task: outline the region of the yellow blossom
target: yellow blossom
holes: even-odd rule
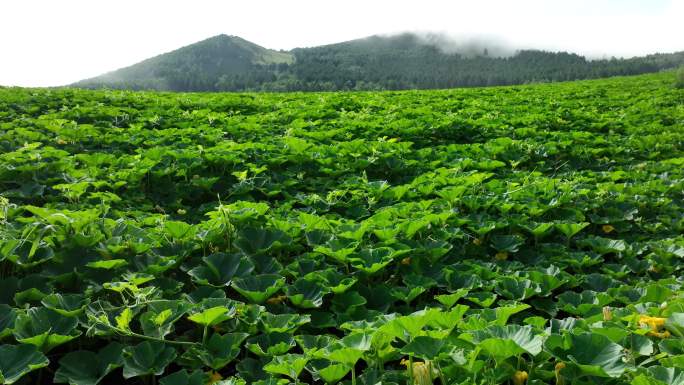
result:
[[[401,264],[404,265],[409,265],[411,263],[411,259],[410,257],[406,257],[401,260]]]
[[[566,364],[563,362],[558,362],[555,366],[554,370],[555,372],[556,381],[556,385],[564,385],[564,377],[560,374],[561,370],[565,368]]]
[[[663,339],[668,338],[671,336],[670,332],[666,330],[664,332],[652,331],[649,332],[648,335],[651,336]]]
[[[604,306],[602,310],[603,312],[603,317],[604,321],[608,321],[612,320],[613,317],[611,309],[609,306]]]
[[[662,327],[665,325],[666,318],[658,317],[654,317],[645,315],[641,315],[639,319],[639,324],[643,326],[649,326],[653,331],[657,331]]]
[[[513,376],[512,379],[514,385],[523,385],[527,382],[528,378],[528,373],[525,371],[516,371]]]
[[[408,372],[411,373],[413,380],[413,385],[432,385],[432,366],[429,360],[425,362],[413,362],[412,367],[412,370]],[[410,361],[405,359],[401,359],[400,364],[408,368]]]

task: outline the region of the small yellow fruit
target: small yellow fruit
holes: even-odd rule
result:
[[[602,227],[603,232],[607,234],[612,232],[616,229],[611,225],[608,224],[604,225]]]
[[[507,260],[508,256],[508,253],[504,252],[499,252],[495,254],[495,259],[500,261]]]
[[[513,376],[512,379],[514,385],[523,385],[527,382],[528,378],[528,373],[525,371],[516,371]]]
[[[400,263],[403,265],[410,265],[411,261],[411,258],[409,257],[405,257],[407,258],[403,258]]]
[[[482,240],[478,238],[476,238],[471,242],[476,245],[480,245],[482,244]]]

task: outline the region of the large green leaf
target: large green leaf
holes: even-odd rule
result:
[[[424,310],[418,312],[404,316],[395,318],[381,326],[379,330],[384,333],[400,339],[408,343],[413,338],[419,336],[423,328],[429,320]]]
[[[263,334],[249,339],[246,346],[250,351],[259,356],[275,356],[285,354],[296,345],[294,338],[290,333],[274,332],[273,333]]]
[[[303,277],[305,279],[322,283],[331,290],[334,294],[341,294],[345,292],[355,284],[358,280],[354,277],[350,277],[346,274],[339,273],[334,267],[322,270],[317,270],[309,273]]]
[[[142,314],[139,318],[144,334],[156,338],[162,338],[172,332],[174,328],[173,324],[189,311],[192,306],[186,302],[173,300],[159,300],[149,304],[149,311]]]
[[[578,366],[582,373],[593,376],[604,377],[620,377],[628,367],[623,360],[624,352],[624,347],[612,342],[609,338],[599,334],[589,333],[584,333],[579,335],[571,334],[563,336],[557,335],[551,335],[546,341],[544,345],[549,352],[558,359],[567,362],[571,362]]]
[[[254,269],[254,265],[248,257],[235,254],[215,253],[203,258],[204,265],[198,266],[192,269],[188,273],[198,283],[218,287],[229,286],[234,278],[245,277]]]
[[[321,253],[332,258],[336,261],[342,264],[346,264],[350,255],[354,252],[359,245],[359,242],[354,240],[334,238],[335,239],[328,240],[325,245],[315,246],[314,251]]]
[[[264,370],[269,373],[285,375],[294,380],[298,378],[301,372],[309,360],[306,356],[299,354],[287,354],[274,357],[269,363],[264,366]]]
[[[571,238],[589,225],[589,222],[582,222],[580,223],[558,223],[554,226],[569,239]]]
[[[327,384],[336,384],[350,372],[352,366],[342,363],[336,363],[329,360],[319,358],[310,361],[306,366],[307,370],[315,376],[319,377]]]
[[[641,374],[634,378],[634,380],[630,383],[633,385],[684,385],[684,370],[677,368],[668,368],[660,366],[652,366],[647,369],[646,373]]]
[[[32,371],[45,367],[49,364],[49,360],[32,345],[0,345],[0,382],[4,384],[13,384],[23,376]]]
[[[109,373],[113,370],[123,365],[123,345],[116,342],[112,342],[97,353],[81,350],[68,353],[59,360],[60,367],[55,374],[54,383],[67,383],[71,385],[96,385]]]
[[[314,355],[320,358],[325,358],[335,362],[343,363],[351,367],[355,365],[356,363],[371,346],[371,335],[364,333],[357,333],[346,336],[341,340],[325,347],[325,348],[317,351]]]
[[[275,332],[293,332],[301,326],[311,322],[311,316],[307,314],[300,315],[298,314],[276,314],[267,313],[260,318],[260,322],[264,331],[268,333]]]
[[[241,251],[247,255],[256,255],[269,250],[277,243],[283,243],[288,244],[290,240],[286,233],[279,230],[271,229],[248,228],[241,231],[234,245]]]
[[[353,267],[362,271],[368,274],[372,274],[376,273],[392,262],[395,257],[402,254],[389,247],[379,247],[377,248],[367,248],[348,257],[349,261]]]
[[[237,278],[233,280],[231,286],[242,295],[253,303],[261,304],[278,291],[285,285],[285,278],[281,276],[273,274],[263,274],[265,275],[250,276],[242,278]]]
[[[421,358],[425,360],[432,360],[437,356],[444,344],[444,340],[437,339],[426,336],[417,336],[402,348],[400,353]]]
[[[524,300],[539,294],[541,293],[541,286],[530,280],[507,276],[504,276],[497,280],[496,285],[496,291],[505,298],[513,300]]]
[[[195,232],[195,227],[191,225],[184,222],[178,221],[165,221],[164,224],[164,231],[174,239],[181,240],[189,239],[193,237]]]
[[[445,306],[449,309],[455,305],[461,298],[468,294],[469,290],[467,289],[457,289],[454,293],[448,294],[444,294],[435,296],[435,299]]]
[[[507,358],[525,353],[535,356],[541,352],[543,340],[541,335],[536,334],[531,326],[510,325],[504,326],[495,325],[487,328],[481,331],[472,332],[473,341],[484,350],[499,361],[503,360]]]
[[[627,245],[625,241],[620,239],[612,239],[594,236],[589,237],[584,239],[578,243],[583,246],[587,246],[590,247],[599,254],[602,255],[610,253],[621,253],[627,249]]]
[[[149,375],[161,375],[165,369],[176,357],[176,352],[174,348],[162,342],[150,341],[144,341],[137,345],[124,348],[124,363],[123,376],[127,379],[134,377]]]
[[[15,323],[14,335],[17,340],[22,343],[34,345],[40,350],[44,352],[48,352],[55,347],[70,341],[81,335],[81,331],[77,330],[78,319],[74,317],[66,317],[52,310],[41,307],[28,309],[25,314],[19,314]]]
[[[5,304],[0,304],[0,339],[12,333],[17,315],[15,309]]]
[[[666,328],[672,332],[675,335],[681,338],[684,338],[684,312],[677,312],[671,314],[667,319],[665,324]]]
[[[505,252],[514,253],[518,251],[520,246],[524,243],[524,237],[517,235],[495,235],[491,237],[491,244],[493,248],[500,252]]]
[[[286,293],[291,302],[296,306],[307,309],[320,307],[323,302],[323,297],[331,291],[319,283],[313,282],[303,278],[299,278],[293,285],[286,286]]]
[[[208,341],[200,347],[194,348],[193,352],[206,366],[216,370],[221,369],[237,357],[240,352],[241,344],[249,335],[245,333],[229,333],[222,335],[214,333]]]
[[[198,370],[191,373],[184,369],[179,371],[171,374],[162,378],[159,382],[162,385],[205,385],[205,376],[203,372]]]
[[[124,259],[111,259],[107,260],[102,260],[90,262],[86,264],[86,266],[94,269],[111,270],[126,266],[129,262]]]
[[[234,307],[228,308],[224,306],[216,306],[193,314],[187,317],[189,320],[203,326],[208,327],[213,326],[232,318],[236,312],[236,308]]]
[[[54,293],[43,298],[41,302],[45,307],[54,311],[64,316],[71,317],[76,316],[82,313],[84,308],[90,303],[90,299],[80,294],[64,294]]]

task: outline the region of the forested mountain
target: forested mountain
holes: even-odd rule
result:
[[[443,49],[437,40],[430,40],[414,34],[407,33],[388,37],[377,36],[324,46],[294,49],[288,52],[270,50],[235,36],[220,35],[107,74],[78,82],[74,86],[90,88],[117,88],[183,91],[269,91],[346,90],[392,90],[418,88],[423,89],[516,84],[583,79],[654,72],[675,67],[684,63],[684,52],[651,55],[626,59],[592,60],[572,53],[523,50],[508,56],[492,55],[485,46],[481,52],[453,52]]]
[[[230,79],[236,77],[255,85],[272,81],[279,65],[287,66],[295,61],[291,53],[270,50],[235,36],[219,35],[156,57],[151,58],[137,64],[96,77],[78,82],[75,86],[91,88],[109,87],[110,88],[167,90],[180,91],[202,91],[235,89]]]

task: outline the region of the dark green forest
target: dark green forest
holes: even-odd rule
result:
[[[657,72],[684,64],[684,52],[651,55],[626,59],[618,58],[594,60],[572,53],[523,50],[506,57],[490,55],[485,45],[480,53],[463,54],[447,52],[413,34],[403,34],[390,37],[375,36],[337,44],[308,48],[298,48],[288,52],[270,50],[234,36],[220,35],[99,77],[78,82],[75,86],[91,88],[138,89],[181,91],[316,91],[429,89],[507,85],[589,79]]]

